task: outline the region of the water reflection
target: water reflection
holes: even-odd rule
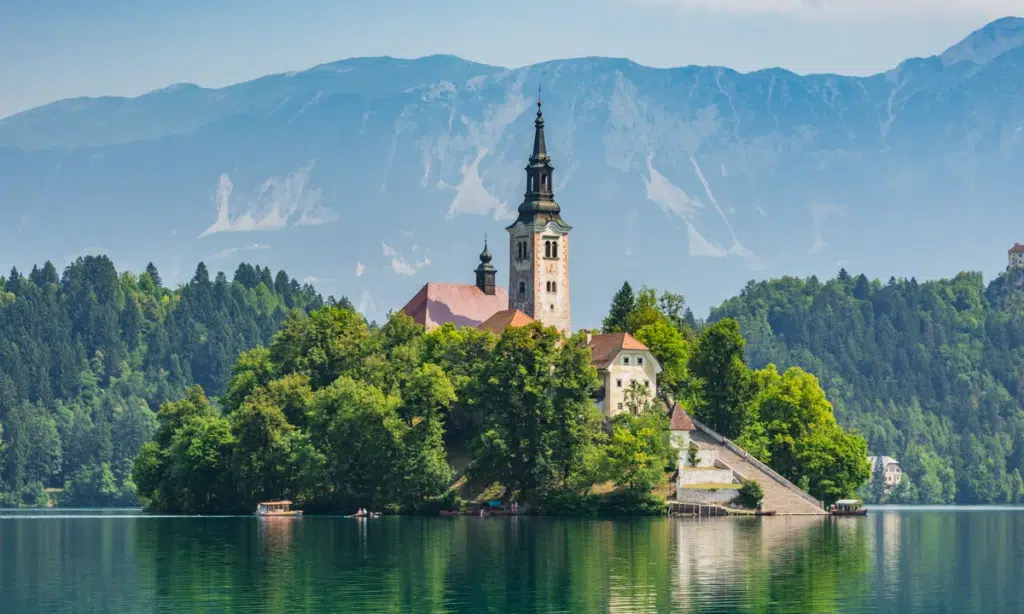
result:
[[[388,518],[365,520],[317,517],[258,519],[252,517],[166,518],[63,514],[59,516],[16,514],[0,522],[0,610],[30,614],[41,612],[468,612],[1020,612],[1024,604],[1024,513],[1010,509],[999,512],[873,510],[867,518],[790,517],[597,521],[530,518]]]

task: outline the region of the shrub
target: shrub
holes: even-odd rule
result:
[[[698,448],[696,445],[691,443],[689,446],[687,453],[687,459],[688,465],[692,467],[696,467],[699,461]]]
[[[734,502],[743,507],[753,509],[759,507],[764,495],[763,490],[757,481],[747,480],[742,485],[739,490]]]
[[[431,516],[438,515],[442,510],[447,511],[449,510],[460,511],[465,507],[465,502],[458,494],[456,490],[451,489],[441,496],[425,500],[415,506],[408,509],[407,511],[414,514]]]

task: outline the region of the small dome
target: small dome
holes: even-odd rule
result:
[[[488,249],[486,238],[485,243],[483,251],[479,256],[481,263],[485,264],[489,264],[492,260],[492,256]]]

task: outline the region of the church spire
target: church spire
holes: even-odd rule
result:
[[[540,93],[538,90],[537,110],[537,114],[535,122],[535,136],[532,156],[530,159],[531,165],[542,161],[550,159],[547,153],[544,130],[544,120],[542,112],[542,102],[540,98]]]
[[[518,220],[531,224],[539,215],[544,219],[557,219],[561,222],[559,205],[554,201],[553,184],[553,174],[554,168],[551,163],[551,158],[546,151],[545,124],[542,108],[542,103],[538,94],[533,150],[526,168],[527,182],[525,197],[523,202],[518,209],[519,216]]]

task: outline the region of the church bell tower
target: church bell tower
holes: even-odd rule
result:
[[[527,182],[524,200],[518,208],[518,218],[508,229],[510,240],[509,307],[522,311],[547,326],[554,326],[566,334],[571,333],[569,279],[569,246],[568,235],[571,228],[560,216],[560,206],[554,201],[553,186],[553,167],[546,149],[542,104],[538,98],[533,151],[526,169]]]

